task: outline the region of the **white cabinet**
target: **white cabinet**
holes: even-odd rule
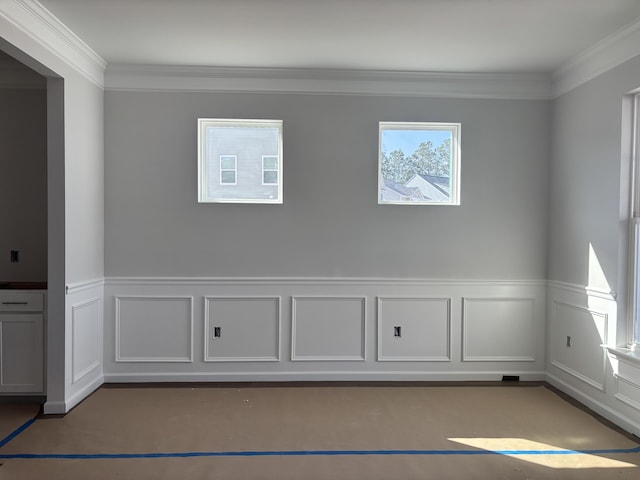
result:
[[[1,291],[0,296],[0,393],[41,394],[44,390],[44,342],[43,338],[44,328],[44,293],[13,291]]]

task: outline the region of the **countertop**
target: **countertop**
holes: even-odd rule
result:
[[[47,282],[20,282],[4,281],[0,281],[0,290],[47,290]]]

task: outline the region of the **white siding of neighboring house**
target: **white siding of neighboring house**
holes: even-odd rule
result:
[[[441,201],[445,202],[450,200],[450,197],[444,193],[434,185],[429,182],[419,175],[415,175],[404,185],[407,187],[415,187],[419,188],[422,193],[428,200],[435,201]]]
[[[277,129],[271,128],[249,128],[207,127],[207,160],[208,196],[212,198],[273,199],[278,197],[278,184],[263,185],[262,155],[278,155],[278,136]],[[236,156],[236,184],[220,184],[220,159],[221,155],[229,155]],[[279,180],[281,172],[277,172]]]

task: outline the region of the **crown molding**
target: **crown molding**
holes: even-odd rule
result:
[[[8,0],[0,3],[0,15],[13,24],[31,39],[62,60],[90,81],[100,87],[104,88],[104,71],[107,64],[102,58],[50,12],[35,0]]]
[[[560,96],[636,56],[640,53],[640,19],[600,41],[577,55],[552,73],[552,92],[554,97]]]
[[[334,69],[243,68],[160,65],[140,65],[116,64],[107,66],[105,74],[105,89],[116,91],[183,91],[325,94],[463,98],[520,99],[535,100],[551,98],[551,80],[548,74],[492,73],[437,73]]]
[[[457,73],[435,72],[396,72],[392,71],[205,67],[165,65],[109,65],[93,50],[56,17],[36,0],[7,0],[0,3],[0,14],[33,40],[65,62],[97,86],[111,90],[154,91],[187,91],[377,95],[424,97],[511,99],[551,99],[563,94],[640,54],[640,20],[618,31],[585,50],[551,73]]]

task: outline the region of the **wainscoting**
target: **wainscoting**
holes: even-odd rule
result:
[[[479,380],[500,380],[503,375],[519,375],[522,380],[544,380],[545,296],[546,283],[542,281],[448,281],[386,279],[302,278],[107,278],[105,282],[104,382],[215,381],[256,381]]]
[[[615,292],[594,290],[583,286],[549,281],[547,293],[548,317],[547,340],[548,350],[547,381],[582,402],[590,408],[636,435],[640,434],[640,361],[634,355],[626,355],[623,350],[609,345],[616,337],[618,303]]]
[[[104,281],[100,279],[70,285],[66,286],[64,335],[65,349],[64,376],[64,392],[53,392],[47,388],[48,401],[44,404],[44,412],[48,414],[66,413],[85,398],[103,383],[103,352],[104,330],[103,318],[104,310]],[[50,369],[51,365],[46,366]]]

